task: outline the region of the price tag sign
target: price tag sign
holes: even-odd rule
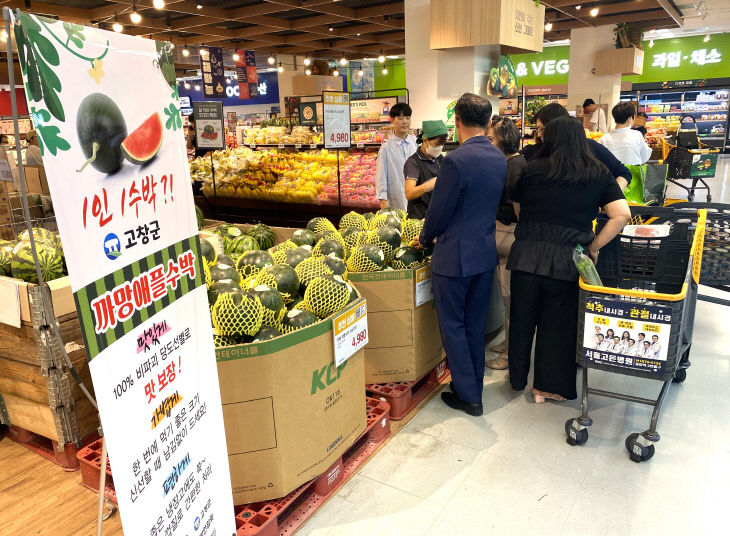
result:
[[[346,148],[350,148],[350,106],[349,93],[345,92],[324,91],[323,97],[324,139],[326,149]]]
[[[279,143],[278,146],[279,149],[283,149],[285,148],[285,144],[281,143]]]
[[[416,282],[415,305],[417,307],[433,299],[431,272],[431,268],[430,264],[416,270]]]
[[[364,148],[364,143],[358,143],[357,146],[357,148],[361,148],[360,149]]]
[[[316,149],[317,148],[317,144],[315,143],[313,143],[308,146],[312,149]]]
[[[301,143],[297,143],[296,145],[295,143],[295,147],[296,149],[300,149],[302,148],[302,144]]]
[[[250,146],[250,148],[254,149],[256,148],[256,144],[255,143],[251,143]]]
[[[335,357],[335,365],[339,366],[343,363],[368,343],[367,309],[365,301],[355,304],[337,316],[333,320],[334,351]]]

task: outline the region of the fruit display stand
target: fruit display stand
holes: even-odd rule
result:
[[[64,359],[59,343],[50,327],[51,317],[55,315],[66,351],[85,384],[90,388],[91,383],[82,336],[68,277],[48,282],[52,303],[52,311],[44,308],[39,286],[8,277],[0,277],[0,303],[4,304],[0,324],[0,388],[11,430],[10,437],[40,453],[68,469],[78,469],[74,446],[81,446],[82,439],[96,432],[98,425],[98,418],[95,410],[72,378]],[[64,454],[64,449],[71,451]]]

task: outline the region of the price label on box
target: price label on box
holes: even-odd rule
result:
[[[416,281],[415,306],[417,307],[433,299],[431,272],[431,266],[427,265],[416,270]]]
[[[352,306],[337,316],[333,320],[334,351],[335,357],[335,365],[339,366],[343,363],[368,343],[367,309],[366,302],[364,301]]]

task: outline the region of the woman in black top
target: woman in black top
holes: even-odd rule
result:
[[[517,221],[512,200],[512,193],[516,184],[527,164],[525,158],[519,154],[520,133],[510,118],[504,118],[496,117],[487,131],[487,135],[491,142],[505,154],[507,159],[507,178],[497,211],[496,235],[498,259],[497,274],[505,309],[505,342],[489,349],[499,354],[496,359],[487,361],[486,366],[496,370],[502,370],[508,368],[508,344],[510,301],[510,273],[506,267],[509,254],[514,238],[515,225]]]
[[[423,137],[422,143],[415,153],[408,158],[404,165],[405,189],[405,196],[408,201],[407,209],[408,219],[424,219],[426,214],[443,158],[442,152],[447,136],[446,127],[442,120],[429,120],[422,123]]]
[[[509,359],[510,381],[514,390],[523,390],[527,383],[533,338],[537,329],[533,391],[536,404],[547,399],[560,400],[577,398],[575,369],[578,310],[578,274],[571,256],[576,245],[583,245],[596,263],[599,250],[617,235],[630,218],[630,210],[618,184],[612,175],[593,155],[589,149],[582,124],[567,116],[550,122],[545,129],[541,151],[529,162],[513,193],[515,208],[519,220],[507,266],[511,273],[511,305],[509,343]],[[609,218],[597,237],[593,232],[593,222],[601,207]]]

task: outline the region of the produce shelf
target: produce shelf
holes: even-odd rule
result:
[[[366,391],[369,395],[387,402],[390,406],[390,420],[399,420],[405,417],[450,375],[445,358],[437,366],[424,376],[414,381],[379,384],[366,384]]]
[[[367,410],[367,427],[365,432],[345,454],[323,474],[280,499],[249,504],[235,507],[237,536],[276,536],[291,535],[305,523],[377,449],[390,434],[389,404],[378,399],[366,398]]]

